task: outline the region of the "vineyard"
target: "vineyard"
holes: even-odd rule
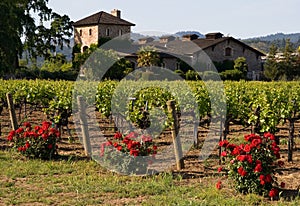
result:
[[[178,117],[182,122],[184,114],[192,114],[197,118],[192,121],[198,124],[194,148],[184,156],[185,167],[178,173],[188,179],[201,178],[214,173],[219,164],[220,151],[215,149],[208,160],[199,160],[199,152],[205,141],[211,125],[217,122],[216,129],[223,131],[216,133],[218,138],[236,140],[251,132],[259,133],[270,132],[274,133],[283,150],[283,155],[282,159],[287,162],[281,172],[280,181],[285,181],[290,189],[296,189],[299,176],[299,162],[300,156],[299,152],[300,118],[300,82],[248,82],[244,81],[238,82],[203,82],[199,81],[177,82],[158,81],[140,82],[129,81],[79,82],[37,80],[33,81],[21,80],[0,80],[0,149],[4,150],[11,146],[5,140],[12,127],[9,115],[7,93],[12,94],[17,120],[20,127],[26,120],[38,125],[45,120],[52,121],[53,125],[61,129],[62,135],[59,145],[59,154],[66,158],[74,156],[78,158],[85,158],[83,147],[79,140],[81,135],[76,129],[74,116],[78,110],[76,96],[83,96],[88,108],[92,108],[92,111],[96,113],[95,120],[107,137],[113,135],[116,130],[116,123],[112,117],[112,112],[117,113],[134,124],[131,125],[144,129],[151,127],[161,131],[157,140],[159,150],[163,150],[165,146],[171,144],[171,138],[172,118],[168,115],[167,100],[175,100]],[[157,119],[152,119],[148,117],[154,114]],[[225,90],[225,95],[221,93]],[[158,126],[154,122],[159,122]],[[178,171],[173,167],[173,171]]]

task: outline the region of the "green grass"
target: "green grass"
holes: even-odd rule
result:
[[[186,180],[180,176],[176,176],[171,173],[163,173],[158,175],[145,177],[122,176],[106,171],[100,165],[93,161],[83,160],[77,160],[76,157],[65,160],[48,161],[34,160],[25,160],[13,152],[7,151],[0,151],[0,204],[9,205],[270,205],[270,203],[277,205],[300,205],[300,199],[290,202],[276,201],[272,202],[256,195],[241,195],[237,193],[228,186],[220,190],[215,189],[216,177],[208,177],[201,179]]]

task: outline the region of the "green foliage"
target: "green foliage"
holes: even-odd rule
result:
[[[230,60],[225,60],[222,62],[213,62],[215,66],[219,73],[220,72],[227,70],[231,70],[234,69],[234,61]]]
[[[275,56],[278,50],[278,48],[274,45],[272,44],[270,48],[270,51],[267,57],[267,59],[264,65],[264,73],[265,77],[266,77],[272,81],[278,78],[279,71],[279,67],[277,63],[276,56]]]
[[[99,46],[95,44],[91,44],[87,50],[82,53],[76,53],[72,64],[75,70],[79,71],[82,65],[86,66],[83,70],[85,77],[90,80],[96,80],[104,79],[120,80],[126,76],[132,70],[130,61],[118,57],[116,52],[112,50],[106,50],[97,47]],[[78,47],[80,46],[75,46]]]
[[[155,49],[155,48],[148,46],[144,47],[142,47],[137,53],[138,57],[137,61],[138,65],[136,66],[141,67],[148,67],[155,66],[159,64],[160,60],[159,56]]]
[[[236,69],[232,70],[227,70],[220,73],[221,79],[224,80],[231,80],[238,81],[245,78],[244,74],[243,72]]]
[[[285,47],[283,51],[283,55],[281,56],[276,56],[278,49],[278,48],[273,45],[270,49],[270,52],[267,58],[266,62],[264,66],[265,70],[264,73],[266,77],[272,80],[285,80],[289,81],[294,80],[299,78],[300,74],[300,64],[299,57],[295,56],[293,53],[295,52],[288,38],[286,41]]]
[[[67,15],[62,16],[54,12],[47,6],[48,0],[2,0],[0,4],[1,9],[0,14],[1,21],[0,26],[0,50],[0,75],[6,73],[13,74],[18,66],[18,56],[20,56],[25,49],[31,57],[35,58],[38,56],[42,56],[46,58],[50,57],[51,52],[55,51],[57,46],[62,48],[64,44],[70,45],[69,38],[72,34],[72,23]],[[36,25],[32,13],[36,13],[39,18],[39,25]],[[44,26],[44,22],[50,22],[50,29]],[[20,38],[25,38],[23,43]]]
[[[244,57],[238,57],[234,62],[234,70],[238,70],[238,71],[242,72],[243,76],[243,79],[245,79],[247,75],[248,70],[248,66],[246,60],[246,58]]]
[[[188,80],[200,80],[201,79],[200,76],[196,71],[192,70],[188,70],[185,75],[185,79]]]

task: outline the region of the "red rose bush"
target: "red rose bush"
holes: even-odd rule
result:
[[[283,165],[283,162],[277,160],[281,157],[279,153],[280,149],[276,143],[274,135],[266,133],[262,136],[254,134],[246,135],[245,138],[245,143],[240,145],[232,144],[226,140],[220,141],[218,146],[222,147],[223,151],[221,154],[223,160],[226,164],[229,177],[233,179],[235,186],[236,190],[243,193],[254,193],[262,195],[268,195],[272,198],[278,195],[278,190],[273,185],[277,185],[275,178],[275,171],[276,167]]]
[[[139,135],[134,132],[129,133],[128,135],[124,135],[118,132],[116,132],[113,138],[104,143],[100,147],[100,163],[107,168],[122,174],[146,174],[148,165],[153,161],[157,152],[157,147],[152,140],[152,137],[147,135]]]
[[[25,122],[22,127],[19,128],[10,132],[7,138],[8,141],[12,143],[13,147],[14,148],[23,155],[30,158],[52,159],[52,158],[57,152],[57,139],[61,136],[57,129],[51,127],[51,122],[44,121],[41,126],[34,126],[33,128],[29,122]]]

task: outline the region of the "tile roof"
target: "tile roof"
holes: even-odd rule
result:
[[[95,14],[89,16],[80,20],[76,21],[73,25],[74,26],[86,26],[90,25],[107,24],[120,25],[131,26],[135,26],[135,24],[134,24],[122,19],[115,16],[107,13],[103,11],[102,11]]]

